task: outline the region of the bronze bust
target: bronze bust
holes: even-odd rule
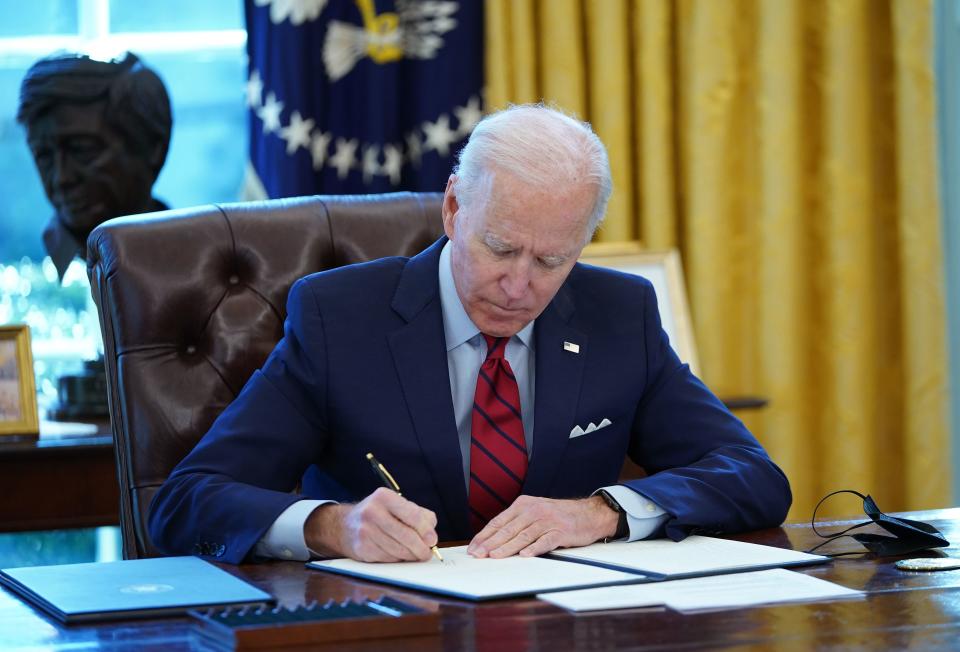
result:
[[[28,142],[47,197],[56,211],[43,233],[44,244],[56,267],[61,280],[68,265],[75,256],[86,257],[86,237],[97,225],[114,217],[167,209],[166,205],[152,196],[152,189],[166,158],[172,126],[170,101],[162,80],[134,54],[128,53],[121,58],[106,63],[78,54],[61,54],[38,60],[28,71],[21,85],[17,120],[26,127]]]

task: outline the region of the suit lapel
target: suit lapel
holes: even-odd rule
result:
[[[567,324],[574,311],[573,303],[566,285],[564,285],[536,322],[535,333],[536,352],[535,401],[535,417],[533,449],[522,493],[538,496],[549,495],[559,466],[569,440],[570,429],[574,423],[582,379],[585,358],[589,351],[587,335]],[[564,350],[564,342],[579,345],[579,353]]]
[[[432,475],[455,539],[469,539],[466,492],[460,449],[451,397],[438,280],[439,253],[446,241],[442,239],[408,262],[402,273],[392,305],[393,309],[407,321],[406,325],[390,334],[388,338],[398,376],[424,457]]]

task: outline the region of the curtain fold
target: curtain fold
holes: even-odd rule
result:
[[[933,165],[917,170],[916,163],[936,160],[935,101],[932,55],[933,48],[932,9],[928,2],[922,11],[917,11],[912,0],[898,0],[893,3],[892,28],[899,46],[894,53],[894,69],[896,77],[896,110],[901,119],[896,123],[895,142],[900,154],[895,161],[898,192],[897,234],[900,292],[903,298],[902,323],[904,378],[904,448],[909,451],[924,451],[919,455],[905,455],[906,499],[908,504],[943,504],[949,485],[927,482],[928,478],[941,478],[950,460],[945,412],[949,401],[945,322],[944,263],[940,244],[941,228],[936,170]]]
[[[641,240],[650,249],[681,249],[704,379],[722,396],[761,394],[771,401],[765,410],[741,415],[789,475],[796,495],[792,518],[807,518],[820,495],[847,486],[871,493],[885,509],[921,509],[947,505],[950,484],[944,289],[937,187],[932,59],[932,6],[928,0],[487,0],[487,109],[542,99],[590,121],[609,148],[615,191],[599,241]],[[856,505],[834,505],[833,512],[852,512]]]

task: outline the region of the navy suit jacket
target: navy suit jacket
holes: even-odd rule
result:
[[[285,508],[303,497],[360,500],[381,485],[364,456],[372,451],[397,479],[405,497],[436,513],[440,540],[469,540],[467,493],[450,390],[438,282],[438,260],[445,237],[414,258],[389,258],[314,274],[297,281],[290,291],[284,338],[192,452],[174,470],[151,504],[150,533],[157,547],[171,554],[219,554],[220,561],[241,562]],[[578,263],[535,325],[535,432],[523,494],[560,498],[586,497],[601,486],[616,484],[625,455],[644,467],[649,476],[625,484],[656,502],[669,514],[666,535],[678,540],[692,532],[733,532],[780,525],[792,500],[787,479],[745,427],[678,359],[661,327],[654,290],[645,279]],[[570,429],[606,419],[613,425],[570,439]],[[579,344],[579,354],[564,350],[564,341]],[[302,479],[301,494],[292,493]]]

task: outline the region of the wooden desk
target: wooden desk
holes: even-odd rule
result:
[[[442,611],[443,633],[435,637],[373,641],[357,645],[322,648],[344,650],[494,650],[501,652],[528,650],[647,650],[668,648],[843,649],[955,649],[960,647],[960,570],[932,573],[897,571],[891,558],[877,559],[869,557],[843,559],[798,571],[868,592],[866,600],[774,606],[685,615],[662,609],[642,609],[574,615],[535,599],[518,599],[482,604],[439,598],[308,570],[298,562],[278,562],[225,568],[274,594],[285,607],[315,600],[374,597],[385,594]],[[65,628],[54,623],[12,595],[0,590],[0,648],[28,647],[49,650],[85,649],[98,647],[182,650],[197,649],[187,618],[151,620]],[[794,524],[735,538],[804,550],[818,541],[807,524]],[[910,516],[936,524],[953,544],[947,554],[960,558],[960,509],[917,512]],[[836,551],[860,549],[857,543],[845,540],[832,544]]]
[[[20,531],[113,525],[119,523],[119,494],[111,431],[108,421],[96,422],[97,432],[87,436],[0,437],[0,532]]]

